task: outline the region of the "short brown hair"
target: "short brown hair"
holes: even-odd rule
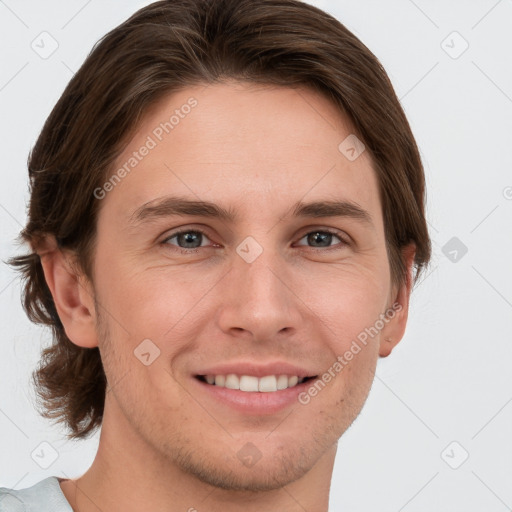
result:
[[[107,383],[98,348],[88,349],[75,346],[66,335],[45,279],[37,249],[46,236],[54,235],[60,248],[71,250],[85,275],[92,281],[92,264],[99,202],[93,192],[111,173],[113,165],[148,108],[164,96],[188,86],[233,80],[291,87],[309,86],[328,98],[352,123],[356,133],[368,150],[378,178],[391,276],[394,284],[402,284],[407,276],[401,249],[412,241],[416,244],[414,281],[430,259],[431,246],[425,218],[425,182],[422,162],[410,127],[389,79],[380,63],[364,44],[331,15],[298,0],[169,0],[156,2],[140,10],[100,40],[68,85],[48,118],[30,155],[28,164],[31,192],[28,221],[20,236],[34,252],[9,260],[24,277],[23,306],[32,321],[50,326],[53,331],[53,344],[43,350],[41,361],[33,376],[44,410],[42,415],[64,422],[70,431],[69,438],[84,438],[101,425]]]

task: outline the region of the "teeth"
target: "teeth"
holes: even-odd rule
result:
[[[255,392],[259,390],[259,380],[257,377],[244,375],[240,377],[239,382],[239,389],[243,391],[251,392]]]
[[[288,386],[289,379],[288,378],[286,375],[280,375],[277,380],[277,389],[279,390],[286,389]]]
[[[289,377],[288,382],[288,387],[292,387],[295,386],[298,382],[298,377],[296,376],[291,376],[293,377]]]
[[[303,382],[304,378],[300,378],[297,376],[277,375],[270,375],[259,378],[255,376],[244,375],[240,376],[232,373],[227,375],[206,375],[205,377],[207,384],[213,384],[220,387],[225,387],[229,389],[240,390],[246,392],[273,392],[293,387]]]
[[[233,374],[229,374],[226,376],[225,383],[225,387],[229,389],[240,389],[240,381],[237,375]]]
[[[266,376],[259,379],[258,391],[262,392],[272,392],[277,391],[277,380],[275,376],[273,375],[269,375],[271,376]]]

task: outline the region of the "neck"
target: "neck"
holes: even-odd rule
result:
[[[285,512],[327,512],[330,484],[336,451],[336,444],[323,454],[312,468],[300,478],[280,488],[268,491],[243,491],[223,489],[209,485],[157,453],[123,420],[119,410],[112,415],[106,405],[98,451],[90,469],[79,479],[61,481],[61,489],[75,512],[93,512],[113,510],[122,510],[126,512],[149,510],[153,512],[201,512],[205,510],[212,512],[233,512],[242,509],[247,512],[266,510]]]

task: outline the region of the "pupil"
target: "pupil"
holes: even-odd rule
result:
[[[318,232],[310,234],[308,242],[312,243],[316,243],[319,239],[320,243],[325,242],[327,242],[320,246],[329,246],[330,244],[330,237],[332,237],[333,236],[329,233],[324,233]]]
[[[198,241],[200,234],[196,232],[188,232],[180,235],[184,241],[185,244],[189,244],[193,244]],[[193,246],[192,248],[195,248],[200,246],[200,242],[199,245]],[[188,245],[187,246],[187,248],[191,248]]]

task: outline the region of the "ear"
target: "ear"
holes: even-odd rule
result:
[[[399,287],[393,287],[393,291],[391,295],[386,316],[388,320],[381,332],[379,352],[379,357],[387,357],[402,338],[404,334],[408,317],[410,295],[412,288],[412,280],[413,282],[412,270],[416,249],[415,243],[411,243],[402,249],[402,257],[406,267],[406,279],[404,284]]]
[[[76,271],[72,261],[72,256],[59,248],[54,237],[49,235],[42,243],[37,251],[40,257],[46,281],[51,292],[58,315],[64,327],[66,334],[71,341],[78,346],[86,348],[92,348],[98,346],[98,342],[95,329],[96,323],[93,289],[89,280],[82,274]]]

